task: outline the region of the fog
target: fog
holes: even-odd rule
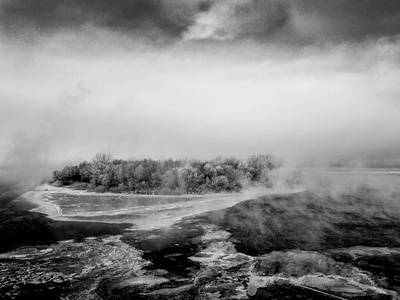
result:
[[[254,153],[270,153],[290,163],[320,164],[345,161],[358,164],[373,163],[383,166],[398,164],[400,135],[399,84],[400,39],[399,6],[395,1],[367,1],[361,5],[356,1],[326,1],[322,4],[309,0],[299,1],[295,4],[284,1],[147,1],[100,1],[99,5],[86,1],[4,1],[0,2],[0,54],[0,160],[4,166],[24,166],[28,161],[34,173],[41,166],[45,171],[61,164],[91,159],[98,152],[110,153],[117,158],[210,158],[221,155],[244,158]]]

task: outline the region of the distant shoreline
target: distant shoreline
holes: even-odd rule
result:
[[[381,175],[388,175],[399,174],[400,176],[400,170],[396,171],[325,171],[321,173],[324,174],[344,174],[342,175],[351,174],[371,174],[376,175],[374,174]]]

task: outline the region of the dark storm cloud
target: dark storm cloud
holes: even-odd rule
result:
[[[263,39],[268,38],[278,33],[283,33],[282,30],[285,30],[286,26],[290,23],[290,5],[284,1],[274,0],[265,1],[261,0],[252,0],[241,5],[236,8],[234,18],[238,20],[242,20],[238,36],[244,38],[251,36],[258,39]]]
[[[219,40],[239,38],[250,38],[258,40],[275,39],[289,41],[332,41],[336,42],[349,41],[359,41],[371,38],[390,37],[400,34],[400,1],[394,0],[300,0],[296,1],[284,0],[216,0],[209,3],[207,11],[198,13],[194,21],[186,33],[186,37],[193,39],[215,39]]]
[[[187,40],[201,40],[205,39],[220,40],[243,39],[250,38],[258,40],[264,40],[270,38],[284,29],[287,24],[289,24],[290,12],[289,5],[283,1],[273,0],[263,1],[265,0],[216,0],[207,2],[207,6],[203,3],[201,7],[205,8],[196,14],[192,24],[188,28],[183,37]]]
[[[100,28],[109,29],[125,33],[138,33],[147,35],[160,34],[173,37],[180,35],[183,30],[189,25],[185,5],[182,1],[174,1],[182,3],[180,10],[182,13],[172,11],[175,7],[167,2],[169,0],[6,0],[1,2],[0,13],[0,17],[3,28],[9,33],[16,35],[26,32],[32,29],[42,34],[46,34],[63,30],[78,30],[84,26],[88,25]]]
[[[400,1],[394,0],[314,0],[301,0],[299,1],[293,1],[292,12],[294,16],[300,16],[303,21],[292,25],[302,27],[299,31],[303,31],[311,37],[314,33],[316,37],[339,41],[346,40],[364,40],[369,38],[390,37],[400,34]]]
[[[163,37],[190,40],[221,40],[252,39],[262,41],[273,39],[288,41],[357,41],[373,38],[396,36],[400,33],[400,0],[300,0],[296,1],[282,0],[85,0],[0,0],[0,20],[3,30],[12,36],[16,36],[34,31],[41,34],[47,34],[66,30],[77,31],[86,26],[111,30],[115,32],[155,38]]]

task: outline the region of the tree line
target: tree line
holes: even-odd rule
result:
[[[238,192],[245,186],[253,185],[272,186],[271,177],[271,171],[279,167],[280,163],[271,155],[254,155],[244,160],[240,160],[234,157],[224,158],[219,157],[208,161],[194,160],[174,160],[170,159],[161,161],[149,159],[130,160],[113,159],[110,154],[97,154],[90,162],[85,161],[77,165],[68,165],[61,169],[53,172],[53,183],[58,186],[71,185],[75,188],[98,192],[174,195],[187,194],[202,194],[210,192]]]

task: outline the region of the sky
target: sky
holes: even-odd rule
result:
[[[385,165],[400,164],[400,2],[396,0],[209,0],[0,0],[0,162],[4,165],[19,165],[27,161],[51,165],[89,160],[97,153],[109,153],[116,158],[198,158],[207,159],[218,156],[233,156],[244,158],[256,153],[270,153],[291,162],[321,162],[349,161],[359,163],[374,161]]]

